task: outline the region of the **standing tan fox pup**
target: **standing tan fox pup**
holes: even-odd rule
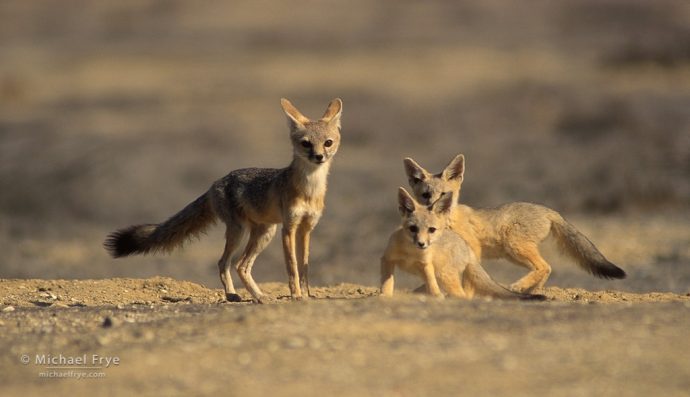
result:
[[[446,195],[428,207],[421,205],[412,198],[404,188],[399,188],[398,196],[399,208],[402,219],[402,226],[392,234],[381,261],[381,296],[392,296],[394,288],[394,270],[396,266],[407,272],[420,276],[425,280],[428,294],[441,298],[444,296],[441,290],[454,297],[471,299],[475,293],[506,299],[531,299],[544,300],[544,295],[532,295],[513,292],[496,283],[483,269],[474,255],[462,238],[448,228],[449,216],[453,204],[452,195]]]
[[[313,121],[304,116],[286,98],[280,101],[288,120],[294,159],[288,167],[280,169],[247,168],[234,171],[214,183],[209,190],[164,223],[136,225],[119,230],[109,235],[104,244],[113,257],[169,251],[202,232],[219,218],[226,224],[226,239],[225,248],[218,264],[220,275],[228,301],[240,301],[233,284],[230,272],[229,261],[238,248],[245,235],[249,235],[247,245],[235,264],[239,277],[256,302],[262,303],[263,294],[252,277],[251,270],[256,257],[262,252],[276,233],[277,225],[282,223],[282,240],[291,296],[296,299],[302,298],[302,288],[306,288],[309,296],[308,265],[310,234],[322,214],[327,186],[327,178],[331,162],[339,147],[342,104],[340,99],[332,100],[321,119]]]
[[[597,277],[623,279],[626,275],[623,270],[607,260],[587,238],[555,211],[540,205],[522,202],[509,203],[494,209],[474,209],[458,202],[453,208],[451,215],[451,228],[465,240],[479,259],[504,258],[514,263],[530,269],[529,273],[509,286],[514,291],[524,292],[543,287],[551,272],[551,268],[541,255],[538,246],[550,233],[555,237],[563,251],[574,259],[580,267]],[[414,193],[419,201],[428,204],[448,195],[459,198],[465,166],[465,157],[461,154],[454,158],[440,174],[431,174],[409,157],[404,160],[405,170]]]

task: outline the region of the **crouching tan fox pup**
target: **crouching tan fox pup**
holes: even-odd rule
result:
[[[551,272],[551,268],[541,255],[538,246],[547,236],[552,235],[556,238],[562,251],[572,257],[580,267],[597,277],[622,279],[627,275],[623,270],[607,260],[597,249],[591,241],[563,218],[558,212],[540,205],[522,202],[509,203],[494,209],[475,209],[457,202],[451,212],[451,228],[465,240],[478,258],[504,258],[514,263],[530,269],[529,273],[509,286],[513,291],[526,292],[543,286]],[[465,167],[465,157],[461,154],[454,158],[440,174],[431,174],[409,157],[404,160],[405,170],[416,198],[426,205],[447,196],[459,198]]]
[[[288,119],[291,141],[293,148],[293,160],[288,167],[280,169],[247,168],[234,171],[212,184],[209,190],[163,223],[136,225],[119,230],[109,235],[104,244],[113,257],[169,251],[202,232],[219,218],[226,226],[226,237],[225,248],[218,264],[220,276],[228,301],[239,301],[230,273],[229,260],[238,249],[244,237],[248,234],[248,243],[234,265],[240,279],[255,301],[261,303],[264,295],[252,277],[251,270],[256,257],[264,250],[276,232],[277,224],[282,224],[282,240],[291,296],[297,299],[302,298],[302,287],[309,296],[308,269],[310,234],[322,214],[327,186],[327,178],[333,157],[339,149],[342,101],[336,98],[329,105],[321,119],[313,121],[304,116],[286,99],[281,100],[282,107]]]
[[[381,296],[392,296],[394,288],[394,271],[396,266],[407,272],[420,276],[425,280],[428,294],[441,298],[444,296],[441,290],[454,297],[469,299],[473,297],[475,293],[503,299],[529,299],[544,300],[544,296],[513,292],[496,283],[484,270],[477,259],[462,238],[448,228],[449,214],[453,204],[452,194],[446,195],[428,207],[417,203],[404,188],[399,188],[398,197],[399,209],[402,219],[402,226],[393,233],[381,260]]]

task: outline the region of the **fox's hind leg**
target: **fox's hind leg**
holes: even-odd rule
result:
[[[244,235],[244,227],[233,225],[231,226],[227,226],[225,235],[226,239],[225,247],[222,255],[218,263],[218,267],[221,281],[224,287],[226,300],[230,302],[237,302],[241,301],[241,297],[236,292],[233,283],[230,271],[230,259],[237,249]]]
[[[529,273],[510,285],[510,289],[514,291],[523,293],[532,291],[536,288],[542,288],[551,273],[551,268],[544,258],[540,254],[537,244],[531,242],[512,245],[508,248],[509,258],[512,262],[525,267],[531,270]]]
[[[254,299],[257,303],[262,303],[263,292],[260,289],[252,277],[251,272],[254,262],[257,257],[266,247],[270,242],[274,236],[276,231],[276,225],[257,224],[252,226],[250,233],[248,242],[242,255],[236,265],[238,274],[247,289],[252,295]]]
[[[453,297],[465,299],[471,298],[470,297],[463,288],[461,281],[460,275],[457,268],[449,267],[439,272],[438,276],[438,281],[440,288]]]

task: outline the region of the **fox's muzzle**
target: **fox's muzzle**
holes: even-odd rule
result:
[[[310,154],[309,158],[310,160],[311,161],[317,164],[322,164],[326,162],[326,160],[325,155],[321,154]]]

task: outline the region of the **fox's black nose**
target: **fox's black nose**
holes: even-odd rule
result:
[[[420,241],[416,243],[418,244],[417,245],[421,248],[425,248],[426,244],[424,242]]]
[[[316,154],[315,156],[314,154],[314,158],[318,161],[322,161],[324,157],[322,154]]]

